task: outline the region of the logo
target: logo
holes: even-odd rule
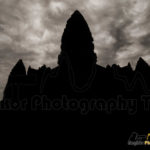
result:
[[[145,142],[145,145],[150,145],[150,132],[147,136],[147,138]]]
[[[147,145],[148,146],[149,145],[150,147],[150,133],[149,133],[146,135],[141,135],[135,132],[133,132],[129,138],[128,143],[128,145],[133,146]]]

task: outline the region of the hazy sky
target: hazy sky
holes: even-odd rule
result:
[[[95,42],[95,50],[98,56],[98,63],[102,65],[117,63],[122,66],[127,64],[129,60],[134,66],[139,56],[141,56],[150,63],[150,20],[149,22],[150,14],[150,0],[62,0],[0,0],[0,90],[2,94],[4,88],[10,71],[17,61],[22,58],[27,68],[29,64],[33,67],[37,68],[42,65],[45,64],[51,67],[57,66],[57,57],[60,52],[60,41],[67,20],[73,12],[77,9],[83,14],[89,25]]]

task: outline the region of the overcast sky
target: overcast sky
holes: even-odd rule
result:
[[[67,20],[73,12],[77,9],[81,12],[87,21],[93,35],[95,46],[95,50],[98,56],[98,64],[104,65],[116,63],[122,66],[126,65],[130,61],[133,67],[140,56],[150,63],[150,20],[149,22],[150,14],[150,0],[62,0],[0,0],[0,91],[2,92],[5,86],[9,74],[12,68],[20,58],[22,58],[27,68],[30,64],[33,68],[37,68],[44,64],[48,66],[53,67],[57,65],[57,57],[60,52],[60,41]]]

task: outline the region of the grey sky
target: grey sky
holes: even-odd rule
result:
[[[140,56],[150,63],[150,24],[149,20],[150,14],[150,0],[62,0],[64,1],[58,0],[0,0],[0,73],[0,91],[2,92],[5,86],[10,71],[17,61],[22,58],[27,68],[30,64],[33,68],[37,68],[44,64],[48,66],[53,67],[57,65],[57,57],[60,52],[60,44],[61,36],[67,20],[73,12],[77,9],[82,13],[87,21],[92,32],[95,43],[95,50],[98,56],[98,64],[104,65],[116,63],[122,66],[126,65],[130,61],[133,67]]]

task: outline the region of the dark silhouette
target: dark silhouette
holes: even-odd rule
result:
[[[68,68],[68,72],[72,83],[75,89],[76,88],[84,88],[90,81],[93,75],[94,68],[96,64],[96,55],[94,52],[94,48],[93,39],[91,33],[87,24],[80,12],[76,11],[75,12],[72,16],[68,21],[62,37],[62,41],[61,48],[62,49],[61,53],[59,57],[58,63],[61,68],[62,66],[62,68],[66,66]],[[83,60],[84,58],[84,62]]]
[[[61,52],[58,58],[58,67],[54,68],[55,69],[47,68],[45,65],[37,70],[33,69],[29,67],[26,74],[26,70],[22,60],[19,60],[11,72],[4,93],[3,103],[8,102],[13,104],[15,102],[27,101],[27,107],[24,109],[32,110],[32,103],[34,99],[38,99],[42,101],[43,97],[50,101],[53,99],[62,99],[62,97],[66,97],[69,99],[75,99],[79,101],[83,99],[87,99],[89,101],[93,99],[105,99],[106,102],[110,99],[116,99],[119,95],[129,98],[134,98],[139,99],[143,95],[150,93],[150,68],[148,64],[140,57],[138,61],[135,70],[133,70],[130,63],[126,67],[121,67],[117,65],[108,66],[105,68],[96,64],[97,58],[94,52],[94,47],[93,38],[87,23],[84,18],[79,11],[75,11],[71,17],[68,21],[62,37]],[[42,103],[39,107],[39,109],[42,109]]]
[[[92,35],[88,26],[84,18],[79,11],[75,11],[74,13],[68,21],[62,37],[61,50],[58,60],[58,66],[53,69],[43,66],[37,70],[33,69],[29,67],[26,74],[25,67],[21,59],[11,71],[4,93],[4,97],[1,106],[2,110],[19,111],[25,110],[26,111],[51,111],[51,114],[55,114],[78,116],[80,113],[88,115],[91,120],[94,118],[100,120],[102,129],[99,131],[107,142],[108,141],[106,133],[110,132],[109,139],[111,139],[110,144],[117,144],[120,140],[124,146],[131,133],[140,122],[143,122],[145,128],[149,112],[145,107],[144,109],[144,104],[140,97],[150,96],[150,66],[141,58],[139,58],[135,70],[133,70],[130,63],[124,67],[117,65],[108,66],[105,68],[96,64],[97,58],[94,52],[94,43]],[[61,104],[62,100],[67,101],[66,103],[73,101],[74,103],[67,108]],[[113,139],[113,135],[117,135],[115,141]],[[126,135],[123,139],[119,139],[122,135]],[[56,103],[52,107],[51,103]],[[104,124],[106,120],[109,123]],[[19,107],[15,106],[19,103]],[[87,104],[88,101],[88,106],[82,104]],[[138,100],[136,101],[130,101],[132,100]],[[147,102],[145,106],[148,106]],[[115,132],[117,129],[119,132]],[[112,114],[111,116],[107,114]],[[60,102],[60,105],[57,103]]]
[[[8,100],[10,102],[24,98],[26,93],[23,92],[25,91],[21,89],[25,87],[24,86],[26,82],[26,70],[24,65],[22,61],[23,60],[19,60],[12,70],[9,76],[7,85],[6,86],[4,93],[4,100]]]

